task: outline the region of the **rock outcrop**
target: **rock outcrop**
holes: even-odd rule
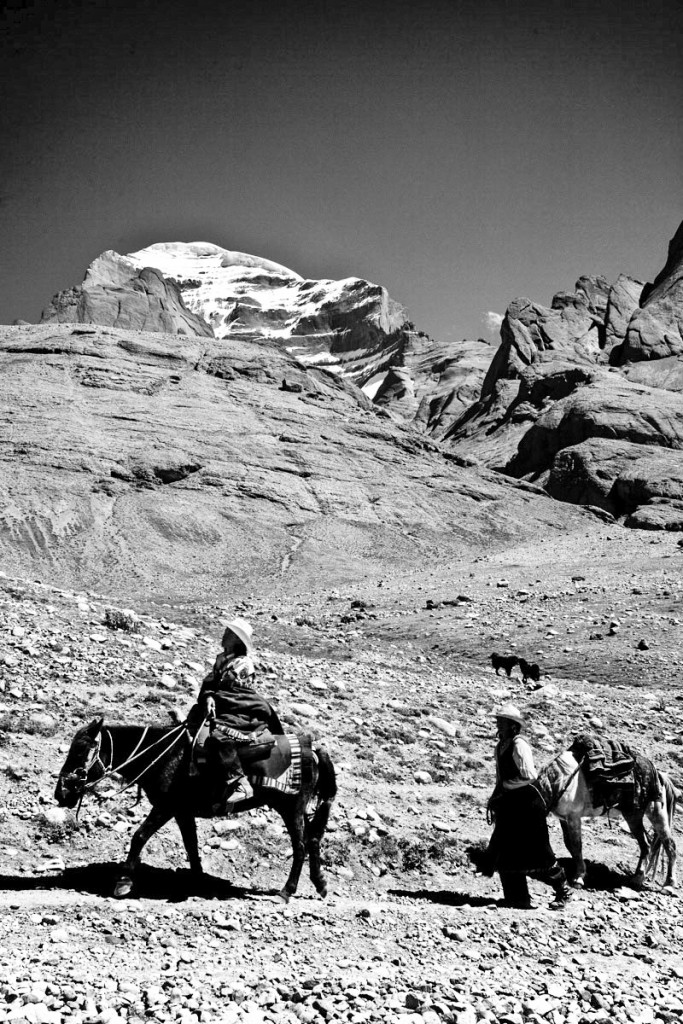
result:
[[[596,505],[618,516],[627,516],[627,525],[677,529],[681,519],[676,486],[671,490],[669,483],[677,480],[683,464],[683,352],[680,344],[683,319],[683,227],[671,241],[667,263],[652,286],[622,274],[611,287],[604,278],[580,277],[574,293],[557,293],[549,309],[519,298],[509,306],[501,331],[501,345],[490,366],[479,399],[446,431],[445,440],[461,453],[504,472],[545,485],[549,493],[560,500]],[[630,483],[632,474],[648,483],[639,489]],[[654,447],[672,450],[655,458],[650,451]],[[671,514],[663,507],[670,502]]]
[[[88,323],[143,331],[173,333],[212,337],[214,332],[205,321],[187,308],[177,285],[167,279],[157,270],[147,267],[136,269],[112,251],[104,253],[91,264],[81,285],[62,291],[55,296],[42,315],[41,322],[74,323]]]
[[[425,335],[411,335],[393,357],[393,361],[387,370],[373,375],[367,382],[362,377],[359,382],[377,405],[387,409],[394,416],[437,439],[443,438],[452,426],[479,396],[485,374],[490,363],[493,350],[484,340],[443,343],[437,342]]]
[[[559,451],[552,462],[546,487],[549,494],[559,500],[598,506],[616,516],[633,515],[639,507],[655,501],[683,501],[683,455],[680,451],[608,438],[593,438],[579,444],[566,447]]]
[[[679,395],[636,385],[610,374],[595,372],[576,382],[576,388],[567,395],[551,402],[524,434],[515,455],[505,470],[518,477],[538,477],[547,471],[558,451],[593,438],[606,438],[641,445],[655,445],[679,450],[683,449],[683,401]],[[549,383],[553,383],[552,375],[549,381],[535,382],[539,398],[547,392]],[[534,393],[533,383],[528,389],[532,397]],[[562,384],[566,383],[566,374],[561,374]]]
[[[508,308],[501,327],[501,343],[487,373],[482,390],[482,398],[486,398],[494,389],[497,381],[502,378],[515,379],[529,366],[538,362],[558,360],[592,364],[598,362],[605,345],[605,332],[604,319],[608,301],[609,287],[604,277],[582,277],[576,284],[574,293],[562,292],[555,294],[550,308],[539,305],[526,298],[515,299]]]
[[[621,363],[683,355],[683,222],[670,242],[666,264],[651,286],[644,288],[640,306],[630,318],[624,344],[620,353]]]

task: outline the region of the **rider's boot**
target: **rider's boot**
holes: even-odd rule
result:
[[[253,790],[249,782],[244,775],[237,778],[237,785],[227,797],[225,801],[227,805],[231,805],[253,797]],[[231,784],[236,781],[232,779]]]

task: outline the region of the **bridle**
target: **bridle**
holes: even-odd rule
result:
[[[189,731],[185,721],[147,746],[142,747],[150,726],[145,726],[139,739],[131,755],[117,765],[114,764],[114,741],[111,731],[107,728],[101,729],[92,745],[86,763],[70,772],[61,774],[64,782],[79,785],[80,791],[76,813],[77,817],[84,796],[87,791],[92,790],[102,782],[123,769],[171,737],[171,741],[154,759],[151,763],[143,767],[137,776],[121,788],[119,795],[139,782],[148,771],[153,767],[182,739],[183,735]],[[102,759],[102,737],[104,733],[108,739],[108,764]],[[97,778],[91,780],[90,775],[94,767],[99,764],[101,771]]]

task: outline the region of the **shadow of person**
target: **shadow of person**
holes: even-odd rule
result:
[[[435,903],[446,906],[463,907],[490,907],[498,905],[501,901],[493,897],[487,897],[451,890],[434,890],[420,889],[416,890],[398,889],[389,889],[391,895]]]
[[[198,878],[186,869],[161,868],[143,864],[136,873],[134,890],[130,898],[160,900],[180,902],[193,896],[223,900],[238,900],[261,896],[276,896],[278,890],[236,886],[224,879],[206,873]],[[11,892],[49,890],[73,891],[104,897],[111,897],[121,870],[121,865],[115,861],[68,867],[59,874],[19,875],[0,875],[0,891]]]

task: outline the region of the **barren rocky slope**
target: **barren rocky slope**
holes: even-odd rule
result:
[[[285,574],[295,572],[303,587],[324,573],[328,584],[432,562],[448,562],[474,549],[505,544],[511,538],[595,528],[593,516],[538,495],[534,488],[462,466],[421,435],[386,418],[356,387],[330,372],[303,366],[282,350],[266,343],[222,341],[92,327],[48,325],[4,328],[0,333],[3,390],[0,408],[3,473],[0,482],[0,548],[3,567],[69,585],[94,586],[126,596],[205,598],[246,586],[255,592],[270,588]]]
[[[628,887],[637,847],[618,822],[586,825],[589,885],[561,915],[548,911],[549,891],[532,882],[537,908],[522,914],[500,908],[498,884],[471,872],[467,845],[486,840],[484,805],[492,784],[492,706],[509,697],[523,706],[539,764],[564,747],[571,732],[587,729],[635,741],[681,784],[683,775],[680,716],[680,552],[674,540],[603,526],[592,537],[508,549],[455,567],[383,575],[336,588],[289,589],[219,605],[141,607],[140,633],[111,630],[103,619],[111,598],[5,578],[0,581],[0,661],[4,662],[0,762],[4,833],[0,849],[0,894],[10,913],[0,918],[0,1013],[4,1019],[48,1024],[155,1020],[188,1022],[375,1021],[474,1024],[478,1021],[667,1024],[683,1015],[683,909],[679,896]],[[202,823],[200,832],[208,886],[199,894],[188,886],[180,840],[172,825],[151,842],[134,899],[110,899],[115,866],[145,808],[113,787],[85,801],[79,821],[53,809],[53,780],[74,729],[97,712],[112,720],[163,721],[171,705],[186,709],[214,652],[222,617],[245,614],[255,625],[261,689],[274,699],[287,726],[310,729],[325,742],[337,766],[340,789],[323,853],[332,893],[323,903],[304,877],[299,894],[285,909],[273,896],[287,871],[288,842],[278,821],[259,811],[237,820]],[[517,676],[496,678],[486,661],[490,649],[522,652],[543,665],[542,688],[528,690]],[[552,844],[564,853],[557,822]]]

